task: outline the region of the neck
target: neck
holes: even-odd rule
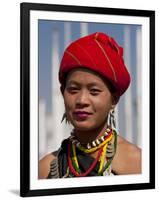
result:
[[[85,131],[81,130],[83,131],[76,129],[74,129],[74,134],[77,138],[78,140],[81,144],[85,144],[89,143],[98,138],[104,133],[106,129],[106,125],[105,124],[95,129],[93,129]]]

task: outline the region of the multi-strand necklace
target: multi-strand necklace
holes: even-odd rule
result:
[[[83,177],[88,176],[95,167],[99,161],[99,165],[98,174],[100,176],[102,176],[105,171],[109,168],[116,151],[117,134],[115,130],[110,129],[106,129],[106,130],[102,136],[91,143],[88,143],[88,144],[84,146],[79,142],[75,136],[70,136],[68,144],[68,164],[69,170],[73,176],[78,177]],[[77,156],[76,152],[76,148],[83,152],[88,154],[96,152],[98,150],[97,156],[96,157],[88,169],[83,173],[82,173],[79,165]]]

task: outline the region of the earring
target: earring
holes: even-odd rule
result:
[[[69,121],[67,118],[66,111],[63,115],[61,122],[62,123],[65,119],[65,122],[66,124],[70,122]]]
[[[64,113],[62,118],[61,123],[63,122],[66,117],[66,113]]]
[[[114,109],[110,110],[110,111],[107,118],[107,126],[111,128],[112,129],[116,129],[116,125],[115,116],[115,110]]]

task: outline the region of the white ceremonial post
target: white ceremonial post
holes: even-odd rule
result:
[[[71,42],[71,23],[69,22],[65,22],[64,25],[64,51],[66,47],[67,49],[67,47]],[[63,131],[63,138],[65,138],[69,137],[69,136],[71,132],[73,127],[72,126],[72,125],[67,123],[66,125],[65,121],[63,121],[61,125],[62,125],[64,130]],[[66,109],[64,109],[63,114],[65,110]]]
[[[69,22],[65,22],[64,25],[64,49],[70,44],[71,40],[71,23]]]
[[[124,104],[125,120],[123,122],[125,125],[125,135],[127,140],[131,142],[133,142],[133,134],[132,117],[132,110],[133,104],[132,99],[131,84],[130,86],[126,92],[125,95],[124,100]],[[130,30],[129,26],[125,26],[124,31],[124,58],[127,68],[131,75],[131,58],[130,41]]]
[[[57,29],[53,29],[53,35],[52,40],[53,44],[52,45],[52,77],[51,75],[52,83],[52,131],[53,135],[52,140],[49,141],[49,148],[52,150],[56,150],[59,148],[61,141],[63,138],[63,132],[64,130],[61,124],[61,122],[62,116],[64,111],[63,100],[60,93],[60,86],[58,78],[59,66],[60,65],[59,58],[59,30]]]
[[[88,35],[88,24],[84,22],[81,22],[80,25],[81,37],[83,37],[87,35]]]

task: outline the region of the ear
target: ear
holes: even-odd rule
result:
[[[112,95],[112,104],[111,108],[114,109],[116,105],[119,101],[120,98],[119,95],[117,95],[116,93]]]
[[[111,106],[111,110],[113,110],[115,108],[116,104],[112,104]]]

